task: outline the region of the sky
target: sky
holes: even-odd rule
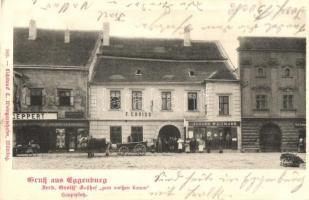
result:
[[[235,67],[237,67],[237,52],[238,42],[237,38],[241,36],[261,36],[304,37],[305,33],[302,26],[305,24],[305,18],[304,7],[305,1],[301,0],[247,0],[199,0],[139,0],[53,0],[13,0],[9,2],[7,0],[9,12],[14,13],[12,16],[12,25],[18,27],[27,27],[31,19],[35,20],[38,28],[55,29],[94,30],[102,30],[103,22],[110,22],[110,36],[130,37],[163,38],[183,38],[183,28],[188,25],[191,29],[191,40],[219,40]]]

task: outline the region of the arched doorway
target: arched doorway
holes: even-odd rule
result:
[[[279,127],[276,125],[271,123],[263,126],[260,131],[260,147],[262,152],[280,152],[281,150],[281,131]]]
[[[158,151],[161,152],[176,152],[177,150],[177,141],[179,137],[180,139],[180,132],[177,127],[176,127],[172,125],[167,125],[165,126],[164,126],[160,129],[158,137]]]

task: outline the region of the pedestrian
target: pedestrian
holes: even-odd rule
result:
[[[173,139],[174,141],[173,137],[170,137],[168,141],[169,148],[169,152],[173,152],[174,150],[174,146],[173,141],[174,143]]]
[[[159,136],[157,143],[158,142],[157,148],[158,146],[157,152],[160,152],[161,154],[162,150],[163,146],[162,148],[163,142],[162,144],[162,140]]]
[[[304,140],[301,136],[301,138],[299,138],[298,151],[300,153],[304,153]]]
[[[175,136],[173,142],[174,148],[174,152],[178,152],[178,141],[177,143],[178,140]]]
[[[230,147],[231,149],[231,137],[230,133],[227,133],[225,139],[225,147],[229,149]]]
[[[128,137],[128,143],[132,142],[132,136],[130,134]]]
[[[212,134],[209,130],[207,133],[207,138],[206,139],[207,143],[206,147],[207,149],[207,153],[210,153],[211,151],[212,138]]]
[[[169,150],[168,144],[168,140],[166,137],[163,141],[164,146],[163,149],[164,152],[168,152]]]
[[[197,141],[198,145],[198,150],[200,153],[203,152],[204,148],[204,143],[202,139],[198,139]]]
[[[190,141],[188,138],[185,142],[185,152],[188,153],[190,152]]]
[[[223,153],[223,135],[222,130],[219,134],[219,153]]]
[[[183,143],[184,141],[180,138],[179,137],[177,141],[178,145],[178,151],[180,154],[183,150]]]

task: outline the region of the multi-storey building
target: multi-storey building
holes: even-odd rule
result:
[[[14,116],[13,122],[14,144],[26,144],[32,140],[41,146],[41,152],[45,152],[57,150],[73,150],[79,147],[78,138],[88,134],[87,107],[87,95],[88,65],[93,56],[93,51],[99,35],[97,32],[74,31],[61,31],[37,29],[35,22],[31,20],[29,28],[14,28],[14,35]]]
[[[238,49],[239,55],[239,63],[241,80],[242,108],[242,142],[244,150],[265,151],[297,151],[300,142],[304,142],[306,137],[305,120],[306,111],[305,84],[306,80],[305,76],[306,42],[305,38],[276,38],[254,37],[239,37],[240,45]]]
[[[136,141],[159,139],[164,140],[171,138],[205,138],[207,133],[212,135],[216,142],[220,137],[227,139],[226,148],[240,148],[241,142],[240,115],[240,94],[239,81],[232,71],[233,69],[219,42],[215,41],[191,41],[189,35],[185,32],[185,40],[177,39],[109,38],[109,34],[105,32],[95,61],[90,68],[89,113],[90,134],[96,137],[105,137],[113,143],[127,142],[129,137]]]

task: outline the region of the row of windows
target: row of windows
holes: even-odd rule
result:
[[[121,92],[118,90],[112,90],[114,91],[110,91],[110,109],[114,110],[118,110],[121,109]],[[143,96],[142,91],[132,91],[132,110],[142,110],[143,106]],[[161,109],[165,111],[171,111],[172,109],[172,97],[171,92],[161,92]],[[219,96],[219,115],[229,115],[229,96]],[[188,92],[188,101],[187,99],[188,104],[187,107],[188,111],[197,111],[198,107],[197,108],[198,104],[197,92]]]
[[[143,141],[143,127],[139,126],[132,126],[131,129],[131,135],[128,137],[127,142],[139,142]],[[120,143],[122,143],[122,127],[120,126],[111,126],[110,129],[110,139],[111,143],[115,144]]]
[[[283,95],[282,98],[282,109],[286,110],[290,110],[294,109],[294,96],[292,95]],[[256,109],[259,110],[264,110],[268,109],[268,104],[267,95],[256,95]]]
[[[74,102],[72,91],[71,89],[57,89],[56,104],[62,106],[71,106],[75,103]],[[44,95],[43,94],[44,89],[42,88],[31,88],[30,91],[30,99],[29,97],[30,102],[27,104],[34,106],[42,106],[43,104]]]
[[[288,67],[284,67],[286,68],[283,68],[282,72],[282,76],[283,78],[287,78],[292,77],[292,73],[290,68]],[[259,78],[263,77],[264,79],[266,76],[266,72],[264,68],[263,67],[259,67],[258,69],[257,67],[256,76]]]

